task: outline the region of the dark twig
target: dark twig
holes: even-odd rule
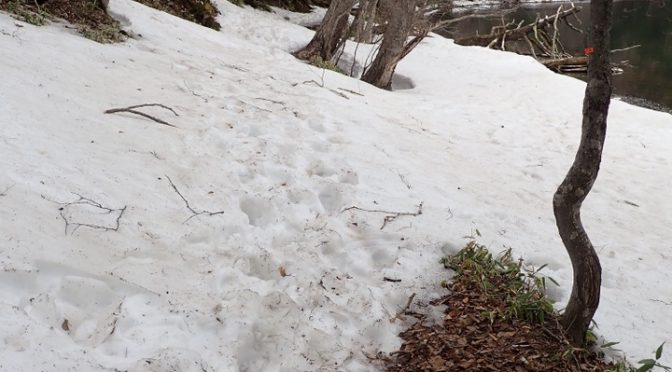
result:
[[[9,191],[16,185],[14,184],[10,186],[9,186],[1,192],[0,193],[0,197],[2,197],[6,196]]]
[[[403,281],[400,279],[386,277],[383,277],[383,280],[389,282],[397,283]]]
[[[259,100],[266,101],[272,103],[280,105],[285,106],[285,103],[282,101],[274,100],[266,98],[258,97],[254,98],[257,100]]]
[[[341,90],[350,93],[354,95],[356,95],[364,97],[364,94],[362,94],[353,90],[348,89],[339,87],[338,90]]]
[[[195,92],[189,85],[186,80],[183,80],[184,84],[188,90],[192,93],[192,95],[201,99],[206,103],[209,103],[208,98],[207,98],[200,94]]]
[[[186,208],[193,214],[182,223],[184,224],[188,222],[188,221],[197,216],[204,215],[211,216],[223,214],[226,212],[224,211],[220,211],[212,212],[207,210],[203,210],[199,211],[195,209],[191,206],[189,202],[179,190],[172,180],[169,176],[165,175],[166,179],[169,181],[170,185],[173,189],[183,201],[186,207]]]
[[[412,187],[410,183],[409,183],[404,175],[399,172],[397,172],[397,173],[399,177],[402,182],[409,190],[413,188]]]
[[[413,293],[409,298],[406,304],[391,320],[393,322],[397,319],[404,320],[404,316],[403,316],[409,309],[417,293]]]
[[[228,68],[229,68],[242,72],[247,72],[250,71],[246,69],[235,65],[225,64],[223,65]]]
[[[150,107],[148,106],[160,107],[170,111],[176,116],[179,116],[175,110],[165,105],[156,103],[151,103],[149,104],[145,104],[135,105],[127,107],[121,108],[115,108],[109,109],[104,112],[105,114],[109,114],[122,112],[126,112],[135,114],[149,119],[161,124],[166,125],[172,127],[177,127],[163,120],[142,112],[135,110],[135,109],[143,107]]]
[[[272,111],[258,106],[247,102],[240,99],[238,99],[238,101],[244,104],[255,108],[261,111],[268,112],[268,113],[272,113]]]
[[[379,213],[388,214],[384,218],[383,224],[380,228],[382,231],[386,226],[387,224],[394,221],[398,218],[402,216],[409,216],[414,217],[418,216],[422,214],[423,202],[421,202],[418,206],[417,212],[397,212],[375,209],[367,209],[354,206],[349,207],[342,210],[341,213],[351,210],[357,210],[365,212],[374,213]]]
[[[649,299],[652,301],[661,303],[667,306],[672,306],[672,302],[669,302],[658,299]]]
[[[70,232],[71,236],[75,231],[81,227],[85,227],[107,231],[112,231],[117,232],[120,227],[120,221],[124,214],[127,208],[127,206],[117,209],[106,207],[95,201],[78,194],[72,193],[78,197],[78,199],[72,202],[64,203],[58,203],[62,205],[59,209],[59,214],[65,223],[64,231],[67,236],[69,228],[72,228]],[[118,213],[113,226],[98,225],[94,224],[77,222],[73,221],[71,216],[69,216],[68,211],[71,207],[78,205],[87,205],[100,210],[105,214],[109,214]]]

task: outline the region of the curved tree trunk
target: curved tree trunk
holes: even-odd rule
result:
[[[392,78],[398,63],[406,55],[405,50],[406,42],[413,29],[416,12],[417,0],[381,0],[381,4],[388,20],[386,28],[380,48],[374,60],[362,77],[362,80],[383,89],[391,89],[391,84]]]
[[[348,20],[350,12],[357,0],[333,0],[330,5],[324,18],[313,38],[305,47],[293,54],[298,58],[305,60],[309,60],[315,57],[319,57],[325,61],[330,61],[334,54],[345,38],[348,30]]]
[[[576,346],[583,346],[586,332],[599,305],[601,280],[601,268],[599,259],[581,221],[581,206],[596,180],[600,166],[603,146],[606,135],[608,110],[611,94],[609,47],[612,6],[612,0],[591,0],[591,13],[590,40],[593,52],[588,64],[588,81],[583,104],[583,117],[581,141],[574,162],[564,180],[555,193],[553,201],[555,218],[560,235],[570,257],[574,274],[572,293],[562,318],[562,322],[570,342]]]

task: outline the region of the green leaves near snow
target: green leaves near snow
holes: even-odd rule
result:
[[[644,359],[639,361],[640,366],[636,370],[636,372],[644,372],[653,370],[656,367],[660,368],[666,371],[672,371],[672,367],[662,365],[657,361],[662,357],[664,342],[655,350],[655,359]]]
[[[544,265],[537,269],[525,267],[522,259],[514,260],[512,256],[512,249],[507,249],[498,257],[494,257],[485,246],[477,244],[475,241],[471,241],[461,250],[453,256],[443,258],[441,262],[445,267],[454,270],[458,276],[465,277],[475,281],[485,292],[493,296],[500,296],[504,292],[507,307],[496,314],[488,314],[491,319],[498,315],[504,318],[517,318],[543,324],[545,317],[553,312],[553,302],[545,296],[547,280],[557,285],[556,281],[549,277],[541,275],[540,271],[547,266]]]

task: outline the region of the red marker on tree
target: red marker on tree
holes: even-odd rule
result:
[[[587,56],[592,55],[594,51],[593,47],[587,47],[585,48],[584,49],[584,54]]]

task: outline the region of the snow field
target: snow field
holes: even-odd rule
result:
[[[398,86],[415,88],[387,93],[333,72],[324,72],[297,61],[288,52],[309,41],[312,32],[272,15],[218,1],[223,29],[219,34],[127,0],[111,0],[111,10],[142,38],[117,45],[98,45],[57,26],[20,28],[14,37],[1,35],[0,123],[0,299],[1,371],[96,371],[117,369],[135,371],[371,371],[366,355],[396,349],[403,323],[392,318],[414,292],[421,303],[442,293],[438,282],[448,276],[437,259],[462,247],[465,235],[480,233],[479,241],[496,250],[510,246],[534,265],[549,264],[547,273],[563,285],[550,293],[562,304],[570,291],[571,270],[554,225],[550,199],[572,160],[579,136],[582,82],[550,73],[529,58],[457,45],[433,36],[400,65]],[[663,316],[672,297],[669,285],[671,201],[664,198],[671,185],[670,116],[613,102],[602,174],[585,207],[584,220],[604,263],[603,301],[596,318],[600,334],[637,360],[649,356],[662,341],[669,340],[672,321]],[[105,109],[158,101],[177,110],[179,117],[157,107],[144,110],[177,126],[173,129],[130,114],[103,115]],[[422,216],[401,216],[382,227],[386,214],[345,208],[414,212],[423,203]],[[0,14],[0,29],[13,32],[15,20]],[[81,226],[77,223],[113,228],[124,206],[117,232]],[[365,59],[368,50],[360,45],[356,58]],[[402,279],[399,283],[384,282],[383,277]],[[346,57],[354,54],[354,46],[347,46]]]

